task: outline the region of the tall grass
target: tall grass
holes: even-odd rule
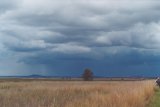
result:
[[[37,82],[6,82],[0,83],[0,107],[144,107],[148,102],[151,96],[153,95],[154,91],[154,85],[152,81],[122,82],[94,82],[96,81],[90,82],[78,82],[74,81],[66,82],[60,81],[62,82],[49,82],[39,81]]]

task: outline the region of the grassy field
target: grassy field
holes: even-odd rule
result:
[[[35,81],[26,82],[28,81],[11,82],[7,81],[7,82],[2,81],[4,82],[0,82],[0,107],[145,107],[148,103],[152,97],[154,93],[154,82],[152,81],[119,81],[121,82],[115,81],[94,81],[90,82],[76,81]]]
[[[156,91],[148,107],[160,107],[160,89],[157,88],[155,91]]]

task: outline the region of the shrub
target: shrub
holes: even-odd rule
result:
[[[88,69],[85,69],[83,75],[82,76],[85,81],[92,81],[93,79],[93,73],[90,69],[86,68]]]

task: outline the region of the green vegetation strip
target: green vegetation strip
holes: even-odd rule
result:
[[[150,105],[149,103],[149,107],[160,107],[160,89],[156,89],[155,95],[153,96],[153,100],[152,98]]]

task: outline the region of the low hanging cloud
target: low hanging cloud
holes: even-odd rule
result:
[[[5,59],[14,58],[13,62],[17,64],[22,64],[30,70],[33,68],[32,64],[43,66],[43,70],[47,73],[47,71],[55,71],[54,74],[58,73],[57,71],[61,71],[64,73],[67,68],[67,71],[74,71],[81,72],[77,69],[96,66],[93,62],[97,62],[99,64],[93,69],[97,70],[99,66],[103,65],[103,71],[114,70],[115,67],[108,69],[104,66],[111,66],[115,65],[122,64],[122,69],[124,71],[126,63],[130,66],[135,66],[137,62],[141,66],[147,63],[153,62],[157,64],[159,63],[155,58],[159,59],[160,39],[159,32],[160,34],[160,13],[159,15],[160,7],[160,2],[156,0],[142,0],[138,1],[122,0],[118,1],[114,0],[102,0],[98,1],[94,0],[90,1],[84,0],[69,0],[65,1],[51,0],[13,0],[9,1],[0,1],[0,50],[1,50],[0,54],[6,54]],[[136,61],[132,57],[135,55],[143,58]],[[34,70],[39,70],[38,68],[34,68]],[[71,68],[73,64],[75,67]],[[55,64],[54,68],[52,64]],[[138,71],[138,68],[134,69]]]

